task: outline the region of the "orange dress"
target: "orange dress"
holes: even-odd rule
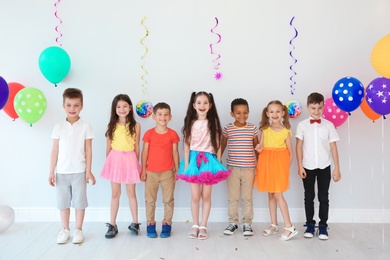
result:
[[[288,135],[292,135],[291,131],[285,128],[279,131],[274,131],[269,127],[262,131],[264,136],[263,141],[263,148],[259,155],[256,170],[255,185],[259,191],[276,192],[285,192],[289,187],[289,180],[290,156],[285,141]]]

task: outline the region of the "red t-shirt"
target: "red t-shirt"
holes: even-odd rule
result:
[[[153,172],[162,172],[168,170],[174,169],[173,150],[173,144],[178,143],[180,139],[177,133],[173,130],[169,128],[167,132],[163,134],[160,134],[155,131],[155,127],[145,132],[142,140],[146,143],[149,143],[148,157],[147,162],[146,170]]]

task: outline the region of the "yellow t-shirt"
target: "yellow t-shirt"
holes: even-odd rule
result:
[[[266,148],[285,148],[287,147],[285,141],[287,137],[287,135],[292,135],[291,131],[285,128],[279,131],[275,131],[270,128],[272,127],[269,127],[264,130],[263,131],[264,136],[263,143],[263,147]]]
[[[128,124],[124,125],[122,125],[116,124],[116,128],[113,134],[113,139],[111,144],[111,148],[118,151],[126,151],[124,152],[132,151],[134,150],[135,138],[135,133],[132,137],[128,129]]]

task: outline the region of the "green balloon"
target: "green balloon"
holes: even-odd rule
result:
[[[16,112],[21,119],[31,125],[41,119],[45,111],[47,106],[47,102],[43,92],[38,89],[34,88],[24,88],[19,91],[16,95],[14,99],[14,107]]]
[[[66,51],[59,47],[54,46],[46,48],[40,55],[39,58],[39,67],[42,73],[49,82],[56,84],[62,81],[67,75],[70,69],[71,63],[70,58]]]

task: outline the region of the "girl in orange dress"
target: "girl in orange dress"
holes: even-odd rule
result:
[[[273,100],[263,110],[260,125],[261,133],[260,138],[260,142],[255,149],[259,153],[256,174],[255,184],[258,190],[268,192],[269,206],[271,222],[271,226],[263,231],[263,236],[269,236],[279,232],[277,217],[277,206],[279,206],[281,212],[284,220],[284,232],[278,237],[282,240],[288,240],[299,233],[291,223],[287,203],[282,193],[289,188],[289,170],[292,159],[292,145],[289,119],[287,107],[277,100]]]

